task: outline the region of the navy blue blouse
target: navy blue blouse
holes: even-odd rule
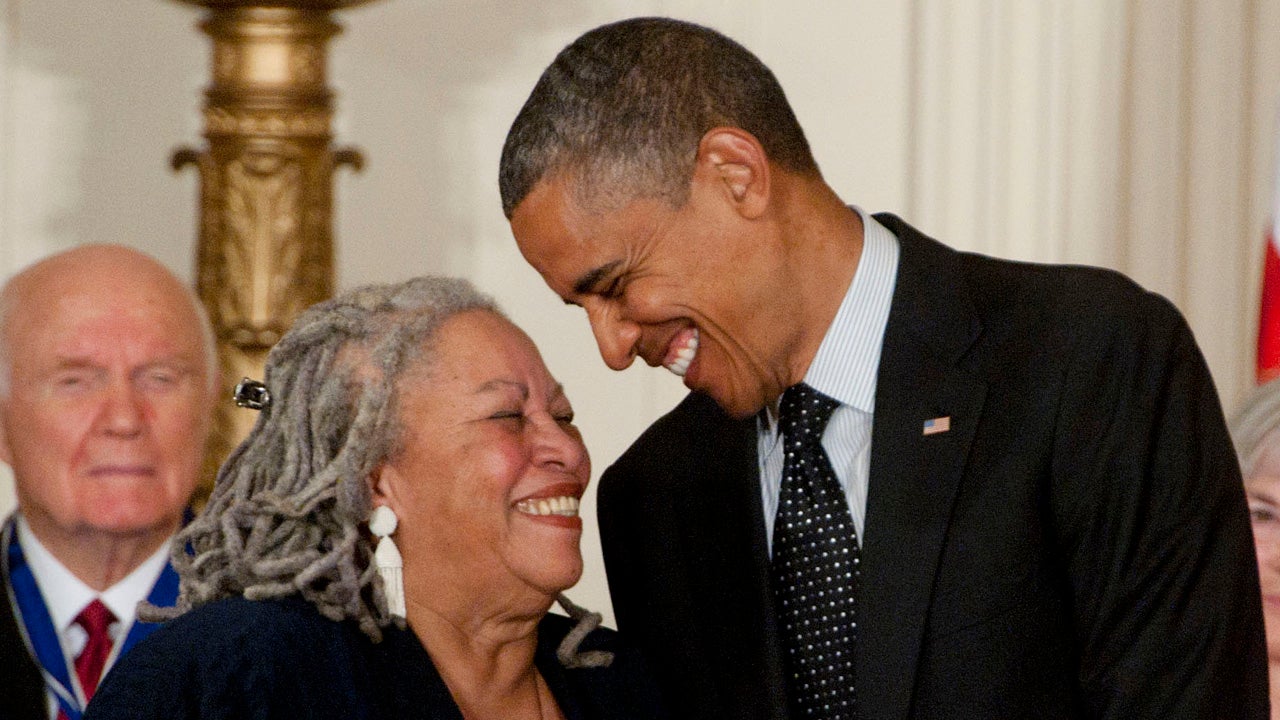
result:
[[[283,720],[383,720],[401,718],[464,719],[419,639],[409,629],[385,628],[383,641],[375,644],[352,621],[334,622],[324,617],[310,604],[298,597],[271,601],[228,599],[202,606],[166,624],[123,657],[107,676],[89,706],[85,720]],[[618,634],[606,629],[595,630],[582,644],[582,650],[609,650],[616,656],[608,668],[566,669],[555,657],[555,648],[573,625],[566,617],[548,614],[540,624],[535,663],[568,720],[644,720],[663,717],[657,691],[636,652],[618,642]]]

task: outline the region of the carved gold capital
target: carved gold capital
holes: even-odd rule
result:
[[[357,150],[331,148],[332,93],[326,84],[326,44],[341,28],[329,16],[331,10],[365,1],[277,0],[260,4],[227,0],[181,0],[210,10],[199,26],[212,40],[212,80],[205,92],[205,149],[180,149],[172,158],[175,169],[191,163],[199,169],[201,189],[196,285],[214,326],[226,392],[219,406],[207,464],[208,489],[217,466],[253,423],[252,413],[230,403],[230,387],[243,376],[260,378],[266,354],[303,309],[332,295],[334,278],[331,218],[333,169],[338,164],[362,165]]]

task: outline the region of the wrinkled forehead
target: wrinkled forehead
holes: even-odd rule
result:
[[[68,283],[58,287],[40,285],[9,295],[3,328],[11,362],[19,365],[24,358],[46,353],[88,354],[115,349],[135,353],[189,356],[193,359],[204,358],[204,341],[200,318],[191,298],[180,286],[116,284],[88,282],[82,284]]]

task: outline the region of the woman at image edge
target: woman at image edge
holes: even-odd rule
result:
[[[1280,380],[1274,380],[1254,390],[1229,426],[1240,461],[1251,517],[1261,588],[1269,661],[1271,716],[1274,720],[1280,720]]]

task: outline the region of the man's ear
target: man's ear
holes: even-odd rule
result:
[[[771,185],[771,174],[768,159],[760,143],[753,135],[739,128],[729,127],[718,127],[708,131],[699,143],[696,173],[710,179],[722,189],[743,217],[754,218],[760,215],[768,205]]]

